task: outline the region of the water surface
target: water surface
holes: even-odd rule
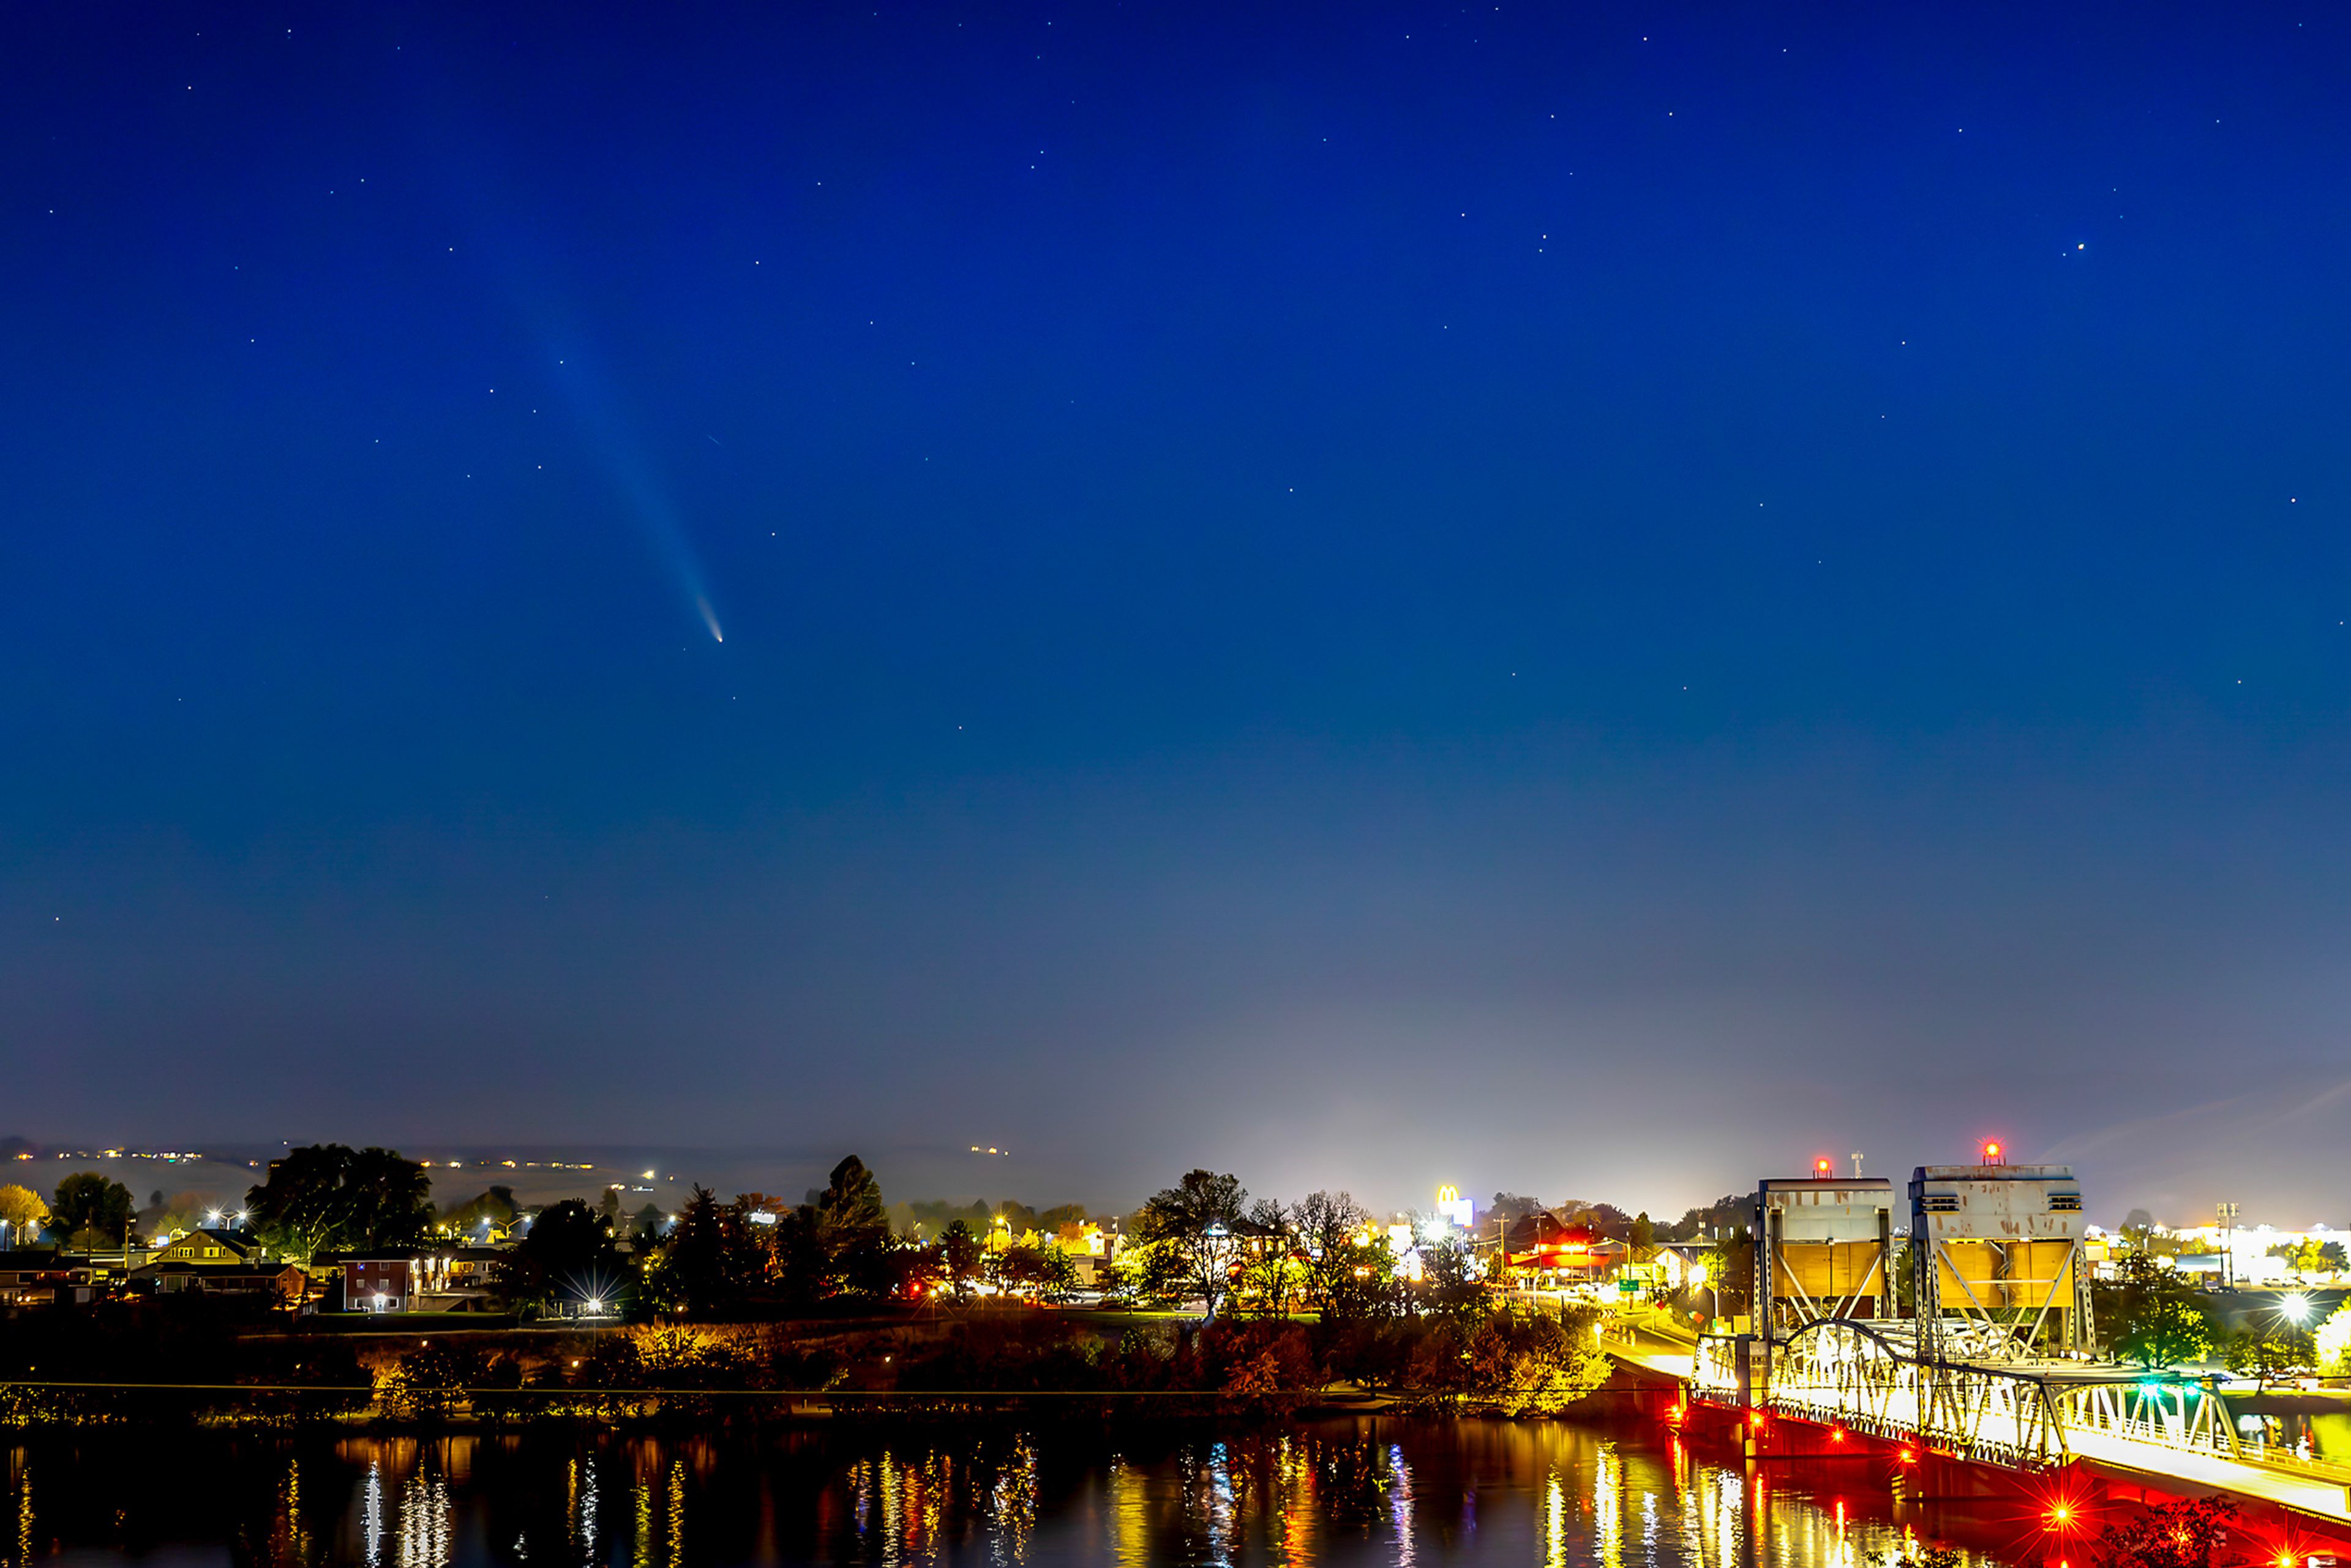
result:
[[[1920,1541],[1961,1545],[1972,1563],[2022,1563],[2055,1555],[2020,1508],[1896,1503],[1883,1469],[1870,1462],[1756,1472],[1690,1452],[1662,1428],[1365,1418],[1234,1433],[935,1427],[652,1437],[546,1432],[430,1438],[82,1437],[33,1440],[0,1449],[0,1563],[67,1560],[449,1568],[495,1563],[664,1568],[705,1563],[1281,1564],[1594,1564],[1601,1568],[1729,1568],[1821,1564],[1855,1568]]]

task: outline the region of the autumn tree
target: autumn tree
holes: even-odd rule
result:
[[[2132,1521],[2109,1524],[2091,1545],[2088,1552],[2096,1568],[2210,1568],[2216,1553],[2226,1548],[2238,1509],[2227,1497],[2210,1497],[2150,1508]]]
[[[0,1185],[0,1224],[7,1227],[9,1245],[21,1249],[37,1238],[49,1218],[50,1211],[47,1205],[32,1190],[20,1185]]]

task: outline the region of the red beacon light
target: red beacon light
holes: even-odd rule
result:
[[[1998,1140],[1987,1140],[1982,1146],[1982,1164],[1989,1166],[1996,1166],[2001,1164],[2003,1159],[2003,1146]]]
[[[1825,1178],[1831,1176],[1834,1168],[1830,1159],[1823,1157],[1816,1159],[1813,1165],[1813,1171],[1816,1177]]]

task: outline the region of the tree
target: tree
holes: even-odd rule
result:
[[[1486,1281],[1478,1276],[1471,1249],[1458,1239],[1426,1243],[1419,1249],[1424,1272],[1417,1294],[1424,1310],[1437,1315],[1467,1319],[1484,1311],[1489,1301]]]
[[[1337,1249],[1323,1314],[1326,1322],[1345,1322],[1395,1315],[1399,1304],[1395,1274],[1397,1262],[1388,1237],[1383,1229],[1351,1236]]]
[[[1719,1239],[1751,1223],[1753,1197],[1751,1194],[1729,1194],[1706,1207],[1687,1209],[1682,1218],[1663,1230],[1663,1239],[1682,1241]]]
[[[1755,1274],[1757,1255],[1750,1227],[1742,1223],[1735,1228],[1725,1227],[1727,1233],[1718,1240],[1716,1268],[1713,1274],[1719,1315],[1729,1315],[1738,1312],[1761,1312],[1763,1307],[1757,1301]],[[1902,1270],[1896,1281],[1908,1280],[1908,1270]]]
[[[129,1241],[134,1208],[133,1197],[126,1186],[96,1172],[84,1172],[67,1176],[57,1188],[51,1206],[51,1225],[77,1247],[123,1246]]]
[[[1040,1249],[1040,1260],[1038,1284],[1043,1301],[1054,1303],[1067,1302],[1074,1294],[1080,1283],[1075,1264],[1069,1252],[1058,1245],[1048,1244]]]
[[[1632,1221],[1627,1234],[1628,1256],[1633,1263],[1646,1263],[1655,1257],[1657,1249],[1655,1226],[1646,1211],[1641,1211]]]
[[[889,1241],[888,1213],[877,1178],[853,1154],[841,1159],[831,1172],[828,1186],[810,1198],[818,1220],[818,1233],[829,1257],[841,1266],[857,1253],[879,1249]]]
[[[2210,1568],[2215,1551],[2228,1543],[2228,1527],[2237,1513],[2235,1503],[2224,1497],[2208,1497],[2150,1509],[2131,1522],[2107,1525],[2089,1549],[2095,1568]]]
[[[2312,1334],[2301,1329],[2284,1325],[2270,1331],[2246,1330],[2230,1335],[2223,1347],[2224,1364],[2232,1372],[2255,1375],[2258,1389],[2281,1377],[2307,1373],[2314,1367],[2316,1356]]]
[[[2268,1249],[2268,1256],[2284,1260],[2291,1271],[2301,1275],[2322,1274],[2340,1271],[2346,1268],[2346,1252],[2341,1243],[2331,1241],[2323,1242],[2306,1238],[2299,1242],[2282,1243]]]
[[[2175,1270],[2163,1268],[2147,1252],[2133,1252],[2119,1260],[2115,1281],[2093,1282],[2093,1320],[2110,1335],[2110,1348],[2118,1355],[2147,1366],[2166,1366],[2202,1356],[2213,1343],[2212,1327],[2204,1311],[2193,1301],[2188,1281]]]
[[[745,1203],[722,1207],[708,1188],[695,1186],[647,1275],[647,1286],[654,1300],[663,1306],[697,1313],[714,1312],[734,1304],[765,1281],[767,1270],[763,1249],[752,1235]]]
[[[2210,1322],[2193,1304],[2179,1299],[2161,1299],[2149,1302],[2116,1336],[2113,1344],[2117,1354],[2147,1368],[2168,1367],[2202,1357],[2211,1347],[2213,1339]]]
[[[981,1268],[983,1250],[969,1226],[963,1219],[955,1219],[948,1224],[938,1243],[937,1253],[941,1271],[953,1292],[959,1297],[967,1294]]]
[[[570,1199],[551,1206],[531,1221],[521,1240],[507,1252],[497,1270],[498,1289],[512,1301],[545,1303],[554,1300],[598,1301],[615,1307],[627,1303],[632,1271],[619,1253],[609,1224],[582,1200]]]
[[[265,1184],[248,1189],[247,1205],[254,1228],[266,1241],[294,1260],[306,1261],[321,1249],[377,1250],[412,1246],[422,1240],[431,1219],[430,1182],[420,1165],[387,1149],[373,1147],[355,1151],[339,1144],[298,1147],[271,1163]]]
[[[20,1185],[0,1185],[0,1225],[7,1226],[9,1245],[21,1249],[37,1237],[51,1217],[49,1207],[34,1191]]]
[[[520,1208],[509,1186],[493,1185],[478,1196],[447,1211],[441,1218],[443,1226],[461,1239],[476,1239],[490,1232],[509,1230],[519,1218]]]
[[[1155,1283],[1202,1300],[1210,1321],[1231,1295],[1238,1246],[1232,1231],[1242,1217],[1246,1193],[1235,1176],[1196,1168],[1184,1176],[1176,1186],[1154,1194],[1138,1215],[1137,1236],[1150,1249]]]
[[[424,1239],[433,1214],[430,1180],[420,1163],[404,1159],[394,1150],[368,1146],[351,1156],[345,1177],[341,1221],[346,1246],[375,1251],[417,1245]]]
[[[2325,1375],[2339,1375],[2351,1372],[2351,1301],[2346,1301],[2316,1330],[2314,1344],[2314,1357],[2317,1370]]]
[[[1305,1285],[1307,1303],[1314,1311],[1328,1312],[1343,1287],[1341,1281],[1356,1264],[1352,1251],[1369,1219],[1368,1212],[1346,1192],[1316,1191],[1292,1207],[1289,1223],[1307,1258]]]
[[[220,1216],[220,1203],[210,1195],[193,1191],[184,1191],[166,1196],[159,1194],[136,1218],[140,1230],[152,1239],[191,1231],[211,1225],[229,1223],[225,1216]]]
[[[1273,1233],[1270,1237],[1252,1237],[1250,1246],[1243,1251],[1238,1290],[1263,1316],[1287,1317],[1307,1282],[1308,1270],[1293,1238],[1289,1216],[1280,1204],[1271,1199],[1261,1199],[1252,1206],[1248,1217],[1253,1227]]]

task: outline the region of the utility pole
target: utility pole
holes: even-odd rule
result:
[[[1853,1164],[1855,1179],[1859,1180],[1862,1176],[1862,1169],[1864,1155],[1862,1152],[1855,1151],[1851,1154]]]
[[[2217,1206],[2217,1212],[2222,1230],[2224,1270],[2223,1288],[2233,1289],[2233,1243],[2234,1223],[2241,1212],[2241,1206],[2232,1202],[2222,1202]]]

